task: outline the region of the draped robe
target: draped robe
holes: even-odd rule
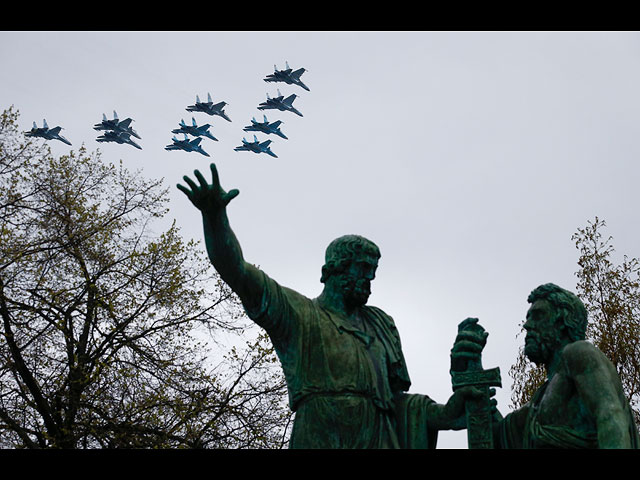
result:
[[[279,284],[262,272],[263,297],[253,310],[245,306],[248,316],[267,331],[282,365],[288,388],[290,408],[296,412],[290,443],[290,448],[435,448],[438,431],[429,431],[427,424],[429,409],[435,402],[425,395],[408,394],[410,381],[398,333],[392,318],[376,307],[362,306],[358,313],[364,321],[365,329],[356,329],[342,316],[319,305],[317,299],[311,299]]]

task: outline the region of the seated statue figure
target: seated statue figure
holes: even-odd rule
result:
[[[625,396],[619,376],[611,361],[597,348],[585,339],[587,313],[583,304],[576,295],[551,283],[538,287],[528,296],[529,308],[524,326],[526,333],[524,352],[527,358],[538,365],[545,365],[547,372],[547,380],[535,393],[528,403],[494,423],[495,448],[541,449],[546,448],[639,448],[639,435],[629,403]]]

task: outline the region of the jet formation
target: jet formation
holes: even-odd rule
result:
[[[296,85],[307,91],[311,91],[300,79],[301,75],[306,71],[304,67],[296,70],[291,69],[287,61],[285,63],[286,67],[282,70],[278,70],[277,65],[274,65],[274,73],[267,75],[264,79],[265,82],[281,82],[290,85]],[[285,98],[278,88],[276,97],[271,98],[267,92],[267,100],[259,104],[257,110],[275,110],[291,112],[301,117],[304,115],[292,104],[297,97],[297,94],[292,94]],[[250,124],[242,129],[247,132],[261,132],[268,135],[276,135],[284,139],[289,138],[280,131],[281,120],[277,120],[273,122],[269,122],[266,115],[263,114],[263,122],[259,122],[253,116]],[[278,157],[270,149],[271,139],[260,143],[254,133],[254,142],[249,142],[243,137],[241,146],[235,148],[234,151],[251,151],[255,153],[266,153],[276,158]]]
[[[183,150],[187,152],[197,152],[207,157],[211,156],[199,145],[202,139],[201,136],[191,140],[190,141],[186,133],[184,133],[184,140],[180,140],[175,136],[172,138],[173,142],[172,144],[166,146],[164,150]]]
[[[215,141],[219,140],[212,135],[209,129],[211,125],[207,123],[199,126],[196,120],[193,116],[191,125],[187,124],[182,118],[179,124],[179,128],[173,129],[171,133],[184,135],[184,140],[180,140],[174,135],[172,139],[173,143],[166,146],[164,150],[182,150],[188,152],[196,152],[208,157],[211,156],[200,146],[203,136]],[[228,104],[224,101],[214,104],[210,93],[207,93],[207,102],[201,102],[197,94],[195,104],[186,107],[186,111],[206,113],[211,116],[219,116],[230,122],[232,121],[225,112],[224,107]],[[196,138],[190,140],[188,134]]]
[[[45,118],[43,120],[43,127],[37,127],[35,120],[33,123],[33,127],[29,132],[24,132],[25,136],[32,137],[37,137],[42,138],[48,140],[58,140],[68,145],[71,145],[71,142],[59,134],[63,127],[57,126],[53,128],[49,128]]]
[[[254,134],[254,142],[249,142],[243,137],[242,141],[242,145],[233,149],[236,151],[251,151],[255,153],[266,153],[276,158],[278,156],[272,152],[269,146],[271,144],[271,140],[267,140],[261,143]]]
[[[300,80],[300,76],[306,71],[303,67],[294,71],[289,67],[288,62],[285,62],[286,68],[282,70],[278,70],[276,65],[274,65],[274,73],[269,75],[263,80],[266,82],[283,82],[290,85],[293,84],[298,85],[307,91],[311,90]]]
[[[96,142],[112,142],[120,144],[128,144],[138,149],[143,149],[131,137],[141,139],[140,135],[131,127],[132,118],[120,120],[115,110],[111,120],[103,113],[101,122],[94,125],[94,129],[103,133],[96,138]],[[208,129],[212,126],[207,123],[199,126],[194,116],[190,126],[182,118],[178,128],[172,130],[173,134],[184,134],[184,140],[180,140],[174,135],[171,144],[165,146],[165,150],[182,150],[188,152],[196,152],[208,157],[211,156],[200,146],[203,136],[218,142]],[[280,71],[274,64],[274,73],[267,75],[264,82],[280,82],[301,87],[307,91],[311,90],[299,79],[306,70],[302,68],[294,70],[285,62],[286,68]],[[257,110],[270,110],[288,111],[302,117],[302,113],[293,106],[293,102],[297,98],[297,94],[292,94],[285,98],[278,88],[276,97],[271,98],[267,92],[267,100],[259,104]],[[214,104],[210,93],[207,93],[207,102],[201,102],[197,94],[195,103],[186,107],[188,112],[200,112],[212,116],[220,116],[230,123],[231,120],[224,110],[227,103],[223,101]],[[276,135],[284,139],[289,139],[280,129],[281,119],[270,123],[264,114],[262,123],[252,117],[251,124],[244,127],[242,131],[251,132],[261,132],[268,135]],[[58,140],[66,144],[71,145],[69,141],[60,135],[61,127],[48,128],[47,122],[43,119],[43,127],[39,128],[34,121],[32,130],[23,133],[29,137],[39,137],[48,140]],[[273,157],[278,158],[270,149],[271,140],[259,141],[254,133],[254,142],[249,142],[243,136],[241,145],[233,149],[237,151],[250,151],[256,153],[265,153]],[[188,135],[193,135],[194,139],[189,139]]]
[[[128,144],[133,146],[136,148],[141,149],[143,148],[131,139],[132,136],[139,139],[142,139],[131,126],[132,119],[130,118],[120,121],[115,110],[113,112],[113,119],[109,120],[103,112],[103,117],[102,122],[94,125],[94,129],[105,133],[96,138],[96,141],[101,142],[112,142],[120,144]]]

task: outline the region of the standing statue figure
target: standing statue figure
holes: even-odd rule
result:
[[[239,193],[237,189],[226,192],[221,188],[215,164],[211,164],[212,183],[208,184],[199,171],[194,172],[198,184],[185,175],[184,180],[190,187],[177,186],[202,213],[206,246],[209,258],[221,277],[240,298],[249,317],[268,332],[281,363],[287,383],[291,410],[296,412],[289,448],[435,448],[438,430],[465,428],[465,400],[479,395],[472,387],[456,391],[445,404],[438,404],[427,396],[407,393],[410,383],[398,333],[391,317],[378,308],[366,305],[380,256],[378,248],[373,242],[354,234],[335,239],[327,248],[321,279],[325,287],[318,298],[312,299],[280,285],[255,266],[245,261],[239,244],[229,224],[225,206]],[[481,353],[486,337],[469,335],[459,341],[466,344],[465,354]]]
[[[529,402],[494,424],[493,434],[497,448],[514,448],[525,449],[550,448],[639,448],[639,437],[629,403],[623,391],[620,379],[613,365],[605,355],[585,338],[587,311],[577,295],[550,283],[538,287],[527,297],[531,306],[527,312],[524,326],[526,333],[524,353],[532,362],[547,367],[547,381],[537,390]]]

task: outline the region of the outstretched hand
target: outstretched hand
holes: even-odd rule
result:
[[[187,176],[183,177],[184,181],[189,185],[190,189],[178,183],[177,188],[183,192],[196,207],[204,213],[210,213],[214,214],[224,209],[230,201],[239,194],[239,190],[235,189],[225,192],[221,187],[216,166],[212,163],[210,167],[212,175],[212,181],[209,185],[199,170],[195,170],[194,174],[199,183],[199,185]]]

